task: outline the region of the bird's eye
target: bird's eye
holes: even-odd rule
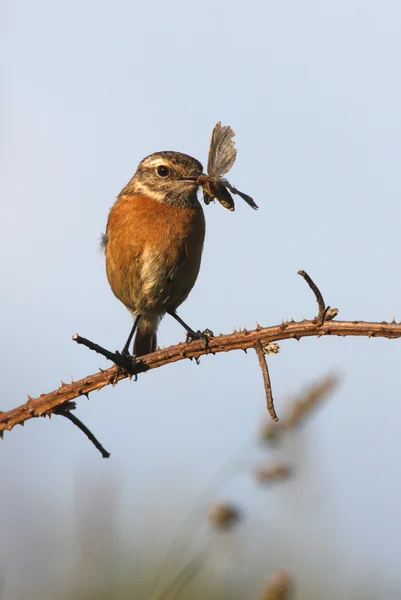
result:
[[[169,174],[169,169],[168,167],[164,165],[159,165],[161,166],[157,167],[157,173],[159,176],[164,178],[168,176]]]

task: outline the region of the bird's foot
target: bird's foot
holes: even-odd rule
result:
[[[189,345],[192,341],[203,339],[205,343],[206,349],[207,352],[209,348],[209,342],[210,338],[214,337],[214,336],[213,332],[209,329],[205,329],[204,331],[197,330],[196,332],[192,330],[188,332],[186,337],[186,341]]]
[[[124,348],[121,352],[115,350],[115,356],[116,358],[115,363],[117,367],[116,374],[116,382],[121,374],[127,375],[134,375],[135,379],[137,378],[137,375],[132,372],[134,367],[140,362],[135,355],[131,355],[128,349]]]

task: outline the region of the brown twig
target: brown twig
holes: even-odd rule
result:
[[[325,320],[330,320],[334,318],[338,313],[338,309],[334,308],[333,309],[329,306],[326,307],[323,297],[318,287],[307,273],[303,270],[299,270],[298,274],[302,276],[309,286],[315,295],[318,304],[319,310],[316,319],[317,324],[322,325]]]
[[[277,422],[278,418],[275,411],[273,398],[272,394],[270,377],[267,363],[265,358],[265,354],[262,347],[260,340],[255,341],[255,350],[257,354],[259,362],[260,367],[262,371],[263,376],[267,407],[269,413],[273,421]]]
[[[146,364],[139,360],[134,359],[134,357],[129,357],[117,352],[112,352],[93,342],[77,334],[75,334],[72,339],[79,344],[83,345],[108,359],[125,371],[130,375],[134,375],[136,379],[138,374],[147,370]]]
[[[209,339],[209,350],[214,354],[236,350],[244,350],[255,347],[255,343],[258,339],[263,346],[270,342],[291,339],[299,340],[303,337],[321,337],[326,335],[377,337],[392,339],[401,338],[401,323],[349,321],[325,321],[322,326],[312,321],[305,320],[300,322],[292,321],[265,328],[259,327],[252,331],[237,331],[232,334],[218,336]],[[0,413],[0,433],[5,430],[11,430],[14,426],[32,418],[42,416],[53,411],[55,407],[89,393],[127,378],[129,374],[119,371],[115,365],[110,368],[88,376],[78,381],[67,384],[63,383],[59,388],[47,394],[43,394],[36,399],[29,397],[27,402],[9,411]],[[189,344],[181,343],[155,352],[144,357],[134,368],[135,373],[140,373],[147,369],[154,369],[186,359],[195,359],[207,353],[203,339]]]
[[[92,443],[99,451],[103,458],[109,458],[110,454],[102,445],[97,439],[94,435],[84,423],[73,414],[72,414],[68,408],[63,405],[54,409],[51,414],[56,414],[65,417],[81,430],[88,438]],[[73,403],[66,403],[67,405]]]
[[[331,321],[335,314],[335,310],[331,309],[330,317],[326,308],[323,323],[317,319],[298,322],[291,320],[275,326],[264,328],[259,325],[252,331],[245,330],[215,337],[209,339],[207,349],[203,340],[197,340],[190,343],[181,343],[155,352],[141,358],[141,361],[129,365],[129,373],[125,367],[115,365],[110,368],[88,376],[76,382],[69,384],[62,383],[59,388],[47,394],[43,394],[35,399],[28,396],[28,402],[6,412],[0,412],[0,438],[5,430],[10,430],[17,424],[22,424],[29,419],[50,414],[58,407],[66,402],[84,395],[88,397],[90,392],[97,390],[131,376],[188,358],[192,360],[208,353],[213,355],[234,350],[256,348],[257,343],[261,345],[263,353],[269,343],[287,339],[299,339],[313,336],[320,337],[324,335],[380,337],[392,339],[401,338],[401,323],[391,322]],[[316,298],[320,297],[319,312],[324,303],[323,298],[317,287],[303,270],[303,275],[315,293]],[[72,339],[98,351],[101,347],[77,335]],[[106,352],[113,361],[115,353]]]

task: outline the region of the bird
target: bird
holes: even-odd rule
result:
[[[173,151],[160,151],[147,156],[140,162],[134,175],[119,194],[109,213],[106,230],[101,242],[106,258],[106,274],[112,291],[131,313],[135,321],[121,354],[131,356],[129,350],[134,333],[133,357],[138,358],[155,351],[157,347],[157,330],[161,319],[168,313],[187,330],[187,341],[203,338],[206,343],[213,334],[210,330],[195,331],[182,320],[175,311],[186,300],[196,281],[200,268],[205,235],[205,220],[203,210],[197,196],[198,178],[203,172],[203,166],[199,161],[189,155]]]

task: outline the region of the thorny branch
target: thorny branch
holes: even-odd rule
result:
[[[120,354],[112,353],[77,335],[72,339],[117,362],[111,367],[69,384],[64,383],[57,389],[36,398],[29,397],[27,402],[7,412],[0,412],[0,437],[4,430],[10,430],[17,424],[23,425],[25,421],[32,418],[50,416],[60,406],[81,396],[89,397],[89,393],[122,380],[159,367],[186,359],[197,359],[207,353],[213,355],[223,352],[261,348],[264,353],[269,352],[268,347],[272,342],[289,339],[299,340],[303,337],[319,337],[327,335],[379,337],[392,339],[401,338],[401,323],[392,322],[332,321],[338,310],[324,306],[323,298],[317,287],[306,273],[302,271],[301,274],[314,292],[319,304],[319,314],[315,319],[299,321],[290,320],[271,327],[262,327],[258,325],[254,331],[243,330],[209,339],[207,349],[203,340],[197,340],[190,343],[182,343],[162,349],[143,357],[140,361],[118,365]],[[81,429],[88,435],[89,430],[84,425]]]

